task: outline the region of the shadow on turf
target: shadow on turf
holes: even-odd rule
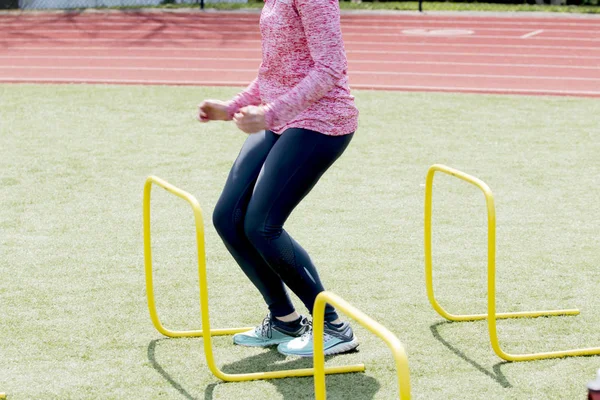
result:
[[[329,399],[346,399],[350,398],[361,399],[372,399],[379,390],[380,385],[376,379],[361,373],[327,375],[327,391]],[[257,371],[272,371],[286,369],[308,368],[312,367],[312,359],[308,358],[295,359],[285,362],[286,357],[277,352],[274,347],[263,353],[242,359],[234,363],[225,365],[221,368],[224,373],[241,373]],[[314,382],[311,377],[295,378],[273,379],[266,381],[275,386],[284,399],[294,400],[314,398]],[[198,400],[170,375],[156,360],[155,354],[157,343],[165,339],[158,339],[150,342],[147,353],[151,365],[164,379],[186,399],[191,400]],[[220,385],[229,383],[223,382],[209,384],[204,391],[204,400],[212,400],[216,388]]]
[[[188,392],[166,372],[156,360],[155,355],[156,346],[158,342],[169,339],[164,338],[160,339],[153,340],[149,343],[147,353],[148,359],[155,370],[174,388],[185,398],[189,400],[198,400],[194,397]]]
[[[374,378],[361,373],[342,374],[328,375],[326,379],[327,394],[329,399],[372,399],[380,388],[379,382]],[[286,357],[277,352],[274,347],[263,353],[242,359],[236,362],[223,366],[222,371],[228,373],[241,373],[257,370],[270,371],[286,369],[311,368],[313,364],[312,358],[295,358],[288,361]],[[266,381],[276,387],[283,399],[314,399],[314,381],[312,377],[294,378],[274,379]],[[218,384],[213,384],[206,388],[204,400],[213,400],[212,392]]]
[[[489,371],[484,367],[468,357],[461,351],[442,338],[439,332],[439,327],[445,325],[449,325],[453,322],[444,321],[433,324],[429,327],[435,339],[439,341],[456,355],[474,367],[481,372],[499,383],[502,387],[507,388],[513,387],[502,373],[501,367],[509,362],[505,361],[498,363],[493,366],[493,372]]]

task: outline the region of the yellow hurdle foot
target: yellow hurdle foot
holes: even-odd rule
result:
[[[490,340],[494,352],[503,359],[509,361],[524,361],[575,356],[594,355],[600,355],[600,348],[570,349],[572,350],[525,354],[511,354],[504,351],[500,347],[497,330],[497,319],[520,318],[534,318],[546,316],[579,315],[579,309],[501,313],[496,313],[496,217],[494,197],[488,185],[477,178],[446,166],[437,164],[432,166],[427,173],[425,195],[425,219],[424,223],[425,231],[424,249],[425,253],[425,273],[427,294],[432,307],[443,317],[452,321],[466,321],[487,320]],[[487,212],[488,228],[487,274],[488,314],[457,315],[449,313],[439,304],[434,295],[432,257],[432,203],[433,181],[435,172],[440,172],[458,178],[479,188],[483,193],[485,197]]]

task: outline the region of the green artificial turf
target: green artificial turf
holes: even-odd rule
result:
[[[261,298],[232,260],[210,223],[212,209],[245,136],[228,123],[200,124],[194,120],[196,104],[205,98],[228,98],[240,89],[192,87],[0,84],[0,390],[11,399],[313,399],[313,378],[300,378],[224,384],[207,370],[200,339],[166,339],[152,327],[145,298],[142,237],[142,190],[146,176],[154,174],[197,196],[205,215],[211,321],[214,327],[250,326],[259,323],[267,312]],[[583,399],[586,385],[600,365],[600,356],[505,364],[491,351],[485,322],[447,323],[433,311],[427,300],[423,269],[423,208],[425,175],[430,164],[444,163],[484,179],[495,194],[498,216],[498,311],[518,311],[579,307],[580,316],[499,321],[500,344],[509,352],[546,351],[598,345],[599,234],[600,136],[598,99],[580,98],[354,91],[361,114],[360,128],[349,148],[292,215],[286,229],[311,253],[326,286],[389,328],[405,344],[410,364],[413,399]],[[441,174],[434,182],[434,261],[436,294],[444,307],[456,313],[485,312],[486,224],[484,197],[476,188]],[[153,237],[157,303],[164,325],[174,329],[200,328],[193,221],[190,206],[157,187],[153,193]],[[365,362],[367,373],[327,377],[328,399],[392,399],[398,395],[392,355],[382,341],[354,323],[361,342],[360,352],[328,359],[329,366]],[[229,336],[214,338],[217,364],[228,373],[311,366],[310,360],[287,359],[274,351],[234,347]]]

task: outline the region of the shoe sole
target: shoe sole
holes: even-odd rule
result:
[[[359,343],[355,336],[352,341],[348,342],[343,342],[336,345],[328,349],[324,350],[324,355],[326,356],[340,354],[344,353],[349,352],[355,349],[359,346]],[[287,356],[296,356],[306,358],[312,358],[314,354],[307,354],[285,353],[278,349],[279,352]]]
[[[344,342],[337,345],[329,349],[324,351],[325,356],[326,355],[332,355],[344,353],[351,351],[355,349],[359,346],[359,343],[355,336],[352,341],[348,342]]]
[[[290,338],[289,340],[285,340],[273,342],[265,343],[242,343],[236,342],[234,339],[234,344],[237,345],[248,347],[267,347],[278,346],[279,344],[286,343],[294,339],[295,338]]]

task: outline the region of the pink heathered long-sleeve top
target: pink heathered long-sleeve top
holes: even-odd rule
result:
[[[303,128],[334,136],[345,135],[356,131],[358,123],[358,112],[348,86],[347,63],[341,32],[338,0],[266,0],[259,20],[262,39],[262,59],[257,78],[242,92],[229,102],[228,111],[231,116],[241,108],[248,105],[264,105],[267,129],[279,134],[289,128]]]

